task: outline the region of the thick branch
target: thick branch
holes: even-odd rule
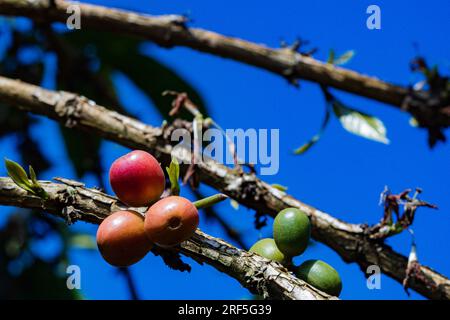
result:
[[[407,266],[407,258],[399,254],[383,243],[369,239],[366,233],[366,226],[346,223],[296,199],[262,181],[252,174],[242,174],[214,161],[207,159],[197,164],[201,181],[226,194],[237,201],[257,211],[275,216],[277,212],[287,207],[298,207],[310,216],[313,227],[312,234],[313,238],[333,248],[345,261],[358,263],[364,273],[369,265],[377,264],[384,273],[401,283],[404,279]],[[172,149],[170,138],[170,127],[164,130],[146,125],[139,121],[108,110],[83,97],[77,96],[71,93],[51,91],[15,80],[0,77],[0,101],[31,112],[49,117],[70,127],[78,128],[101,136],[131,148],[147,150],[152,153],[162,162],[166,164],[170,162]],[[428,298],[439,299],[450,299],[450,280],[429,268],[422,265],[421,270],[435,285],[436,289],[429,288],[429,284],[418,278],[411,279],[410,287]],[[191,154],[183,153],[176,153],[180,163],[189,163]]]
[[[405,98],[409,96],[409,89],[392,84],[346,69],[327,64],[288,49],[275,49],[236,38],[226,36],[206,30],[186,27],[184,17],[171,15],[163,16],[152,16],[87,4],[75,3],[80,7],[82,27],[86,26],[104,30],[138,36],[166,47],[177,46],[185,46],[196,50],[231,59],[264,69],[290,79],[300,78],[383,102],[404,110],[409,108],[405,103]],[[0,14],[25,16],[38,21],[53,21],[66,22],[69,16],[67,9],[72,3],[56,0],[54,6],[49,6],[49,0],[2,0],[0,4]],[[450,113],[448,108],[428,108],[411,104],[409,111],[426,126],[443,127],[450,127]]]
[[[271,261],[252,253],[236,248],[222,240],[208,235],[198,230],[192,238],[174,249],[184,255],[192,258],[201,264],[206,263],[236,279],[253,293],[261,295],[271,299],[310,300],[321,300],[336,299],[312,287],[296,277],[278,263]],[[72,223],[79,220],[97,224],[114,211],[126,209],[126,207],[115,198],[94,189],[85,188],[83,184],[72,180],[58,179],[63,183],[54,183],[46,181],[40,182],[49,195],[49,199],[45,201],[28,193],[19,187],[9,178],[0,178],[0,204],[29,208],[42,209]],[[143,213],[145,208],[135,209]]]

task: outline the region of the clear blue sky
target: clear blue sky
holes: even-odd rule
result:
[[[303,156],[293,156],[291,151],[317,132],[324,114],[323,99],[317,85],[301,81],[301,90],[295,89],[280,77],[246,65],[182,48],[167,50],[151,45],[146,48],[148,53],[174,68],[202,94],[213,117],[225,128],[280,128],[280,170],[278,175],[263,178],[269,182],[288,186],[290,194],[345,221],[357,223],[377,223],[382,213],[382,208],[378,206],[379,194],[387,184],[395,193],[407,188],[422,187],[424,199],[439,205],[439,211],[419,210],[414,226],[420,262],[450,276],[449,228],[450,190],[450,146],[441,144],[431,151],[426,144],[426,132],[409,126],[409,116],[389,106],[339,92],[335,92],[345,103],[382,119],[387,129],[391,145],[380,144],[349,134],[333,119],[319,143]],[[311,41],[311,46],[320,48],[316,57],[325,61],[330,47],[339,53],[353,48],[357,55],[346,67],[396,83],[408,85],[419,79],[409,71],[408,63],[417,53],[413,44],[417,43],[421,54],[447,74],[450,68],[449,1],[278,1],[174,1],[91,1],[97,3],[153,14],[189,14],[194,19],[193,26],[199,27],[277,47],[282,39],[291,42],[298,36]],[[234,280],[208,266],[201,266],[191,260],[192,272],[188,274],[169,270],[160,259],[151,254],[131,269],[141,297],[147,299],[208,299],[247,298],[250,294]],[[337,254],[318,242],[295,261],[317,258],[325,260],[338,270],[343,280],[342,299],[407,299],[401,285],[382,275],[382,290],[367,290],[363,274],[357,265],[344,263]],[[115,269],[107,265],[96,251],[72,250],[72,262],[81,266],[83,294],[89,299],[119,299],[129,297],[124,282]],[[60,139],[54,137],[58,127],[49,120],[40,119],[33,131],[43,140],[54,167],[43,174],[43,178],[58,176],[75,177],[74,169],[70,167]],[[152,109],[152,103],[123,76],[117,74],[115,81],[123,104],[150,125],[159,125],[163,119]],[[245,242],[250,245],[261,237],[271,236],[270,227],[259,232],[253,229],[253,212],[244,208],[236,211],[225,202],[217,207],[221,215],[243,233]],[[382,30],[369,31],[366,27],[366,7],[374,3],[381,7]],[[108,141],[102,147],[106,169],[115,158],[128,150]],[[387,240],[396,250],[408,255],[411,238],[406,233]],[[0,140],[0,156],[15,157],[11,139]],[[217,237],[226,237],[218,225],[203,222],[199,225],[203,230]],[[94,233],[96,227],[79,223],[73,227]],[[93,177],[84,177],[87,184],[96,185]],[[53,249],[50,245],[41,247],[44,255]],[[0,214],[11,212],[10,208],[0,207]],[[52,87],[52,81],[45,81],[44,86]],[[5,175],[4,169],[0,167],[0,174]],[[420,299],[414,292],[411,298]],[[205,193],[214,191],[204,188]]]

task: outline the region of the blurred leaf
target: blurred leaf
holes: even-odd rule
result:
[[[352,50],[348,50],[350,51],[347,51],[343,54],[337,58],[333,60],[333,64],[336,65],[343,65],[347,63],[354,57],[355,53],[356,52]]]
[[[79,48],[87,48],[95,53],[99,60],[101,67],[111,72],[118,71],[123,73],[138,87],[148,96],[162,115],[166,118],[171,108],[171,97],[162,97],[162,92],[169,90],[174,90],[180,92],[186,92],[192,101],[196,104],[203,115],[207,115],[204,104],[200,96],[193,87],[173,70],[151,57],[140,53],[140,46],[144,41],[134,38],[115,34],[82,30],[64,34],[64,38],[71,43]],[[183,110],[179,116],[190,119],[191,115],[186,111]]]
[[[424,90],[427,83],[427,80],[423,80],[419,81],[413,85],[413,90],[417,91]]]
[[[118,71],[123,73],[150,98],[161,114],[166,118],[171,107],[171,98],[161,96],[162,92],[168,89],[187,92],[191,99],[198,104],[201,113],[205,112],[204,106],[200,97],[192,87],[172,70],[150,57],[144,55],[139,52],[142,41],[138,39],[115,34],[92,31],[83,30],[65,33],[60,37],[72,47],[77,49],[84,58],[79,62],[85,64],[90,60],[98,68],[90,71],[88,76],[93,77],[91,81],[84,81],[82,72],[77,78],[72,75],[79,70],[90,70],[85,65],[84,69],[77,63],[59,78],[61,82],[71,78],[70,87],[64,86],[68,91],[75,91],[92,99],[98,103],[111,108],[111,103],[119,105],[112,79],[114,72]],[[99,176],[101,169],[98,164],[100,156],[99,151],[101,140],[96,136],[74,133],[66,129],[61,129],[68,154],[75,167],[78,177],[82,177],[86,172],[93,171]],[[190,115],[185,111],[179,115],[191,119]],[[126,113],[118,106],[115,111]]]
[[[53,266],[41,260],[37,259],[30,267],[26,268],[24,272],[18,278],[13,278],[8,295],[7,299],[81,299],[81,294],[79,290],[68,290],[66,283],[66,277],[59,275]]]
[[[40,210],[38,214],[31,214],[29,209],[17,209],[18,214],[14,213],[8,217],[8,222],[0,227],[0,299],[41,299],[45,298],[64,299],[81,298],[80,291],[66,289],[66,276],[59,271],[54,263],[60,261],[59,257],[54,261],[52,257],[45,261],[30,253],[30,244],[45,237],[46,229],[44,221],[48,218]],[[37,28],[30,28],[30,31],[16,30],[10,33],[12,41],[8,41],[5,53],[1,58],[0,69],[0,74],[38,85],[42,82],[44,71],[43,55],[44,49],[42,36],[38,35]],[[14,134],[15,147],[20,155],[21,161],[33,166],[30,170],[30,181],[23,167],[18,174],[22,184],[26,178],[27,184],[31,185],[29,192],[39,192],[35,170],[39,173],[49,168],[50,164],[31,134],[30,127],[36,122],[35,118],[20,110],[1,104],[0,109],[0,137],[7,135]],[[21,58],[24,49],[38,52],[31,63]],[[0,33],[4,35],[8,30],[1,29]],[[62,225],[67,229],[63,221],[57,221]]]
[[[428,83],[430,83],[434,81],[435,79],[439,78],[439,74],[438,67],[437,65],[432,65],[434,66],[429,69],[427,68],[424,69],[424,73],[426,77]]]
[[[414,127],[418,127],[419,125],[418,121],[413,117],[412,116],[409,120],[409,122],[410,126]]]
[[[0,104],[0,137],[8,134],[17,132],[22,131],[26,131],[29,125],[29,119],[26,113],[15,108],[13,108],[3,104]]]
[[[38,84],[42,81],[44,70],[44,65],[43,61],[26,62],[20,59],[20,53],[25,48],[39,51],[38,45],[39,41],[36,36],[35,32],[19,31],[9,28],[1,29],[2,36],[8,32],[11,37],[11,41],[4,47],[5,51],[1,58],[0,69],[0,74],[7,77],[13,78],[17,78],[29,83]],[[21,154],[22,159],[29,163],[36,164],[33,160],[40,158],[42,166],[38,169],[48,169],[48,163],[36,144],[30,144],[31,139],[29,132],[29,127],[35,122],[33,118],[23,111],[8,106],[2,103],[0,106],[0,137],[10,134],[18,134],[17,146]]]
[[[20,153],[22,161],[32,165],[34,169],[38,172],[42,172],[50,168],[50,164],[47,158],[42,151],[40,147],[38,142],[32,136],[32,134],[28,128],[24,133],[18,133],[18,143],[17,148]]]
[[[375,141],[387,144],[390,143],[386,136],[386,129],[383,123],[378,119],[374,117],[369,115],[350,108],[344,105],[335,99],[334,101],[332,101],[333,110],[335,114],[339,119],[343,127],[348,131],[356,135]]]
[[[73,130],[60,126],[61,131],[65,145],[67,153],[75,169],[78,178],[81,178],[86,172],[94,172],[97,176],[101,176],[100,157],[99,151],[101,143],[101,138],[96,135],[91,135],[87,133]]]
[[[238,210],[239,208],[239,204],[236,200],[232,199],[230,199],[230,204],[233,209]]]
[[[81,95],[85,96],[99,104],[112,109],[128,116],[126,111],[120,106],[112,80],[112,69],[96,60],[97,58],[92,54],[96,51],[95,44],[79,44],[69,43],[64,34],[60,36],[54,36],[51,38],[54,49],[58,52],[57,84],[59,89],[75,92]],[[100,157],[100,148],[102,139],[96,135],[92,135],[82,132],[78,132],[59,126],[61,131],[66,151],[79,179],[89,172],[93,173],[97,178],[101,187],[102,185],[102,171]]]
[[[288,187],[278,184],[272,184],[271,186],[276,189],[284,192],[288,190]]]
[[[171,108],[172,97],[162,96],[162,93],[167,90],[173,90],[179,92],[186,92],[191,100],[195,103],[199,110],[203,115],[207,114],[203,103],[198,93],[184,80],[168,67],[154,59],[136,52],[128,54],[128,59],[115,60],[115,66],[135,83],[153,102],[160,113],[166,118]],[[192,115],[187,111],[182,109],[177,116],[187,119],[191,119]]]
[[[40,256],[33,244],[42,240],[47,241],[45,237],[52,237],[58,229],[68,231],[64,221],[48,215],[43,215],[42,211],[17,208],[15,212],[8,216],[5,223],[0,227],[0,299],[82,299],[81,290],[69,290],[66,285],[67,275],[64,270],[67,264],[67,253],[63,247],[63,251],[56,250],[55,257],[50,257],[46,254],[45,262]],[[20,251],[11,255],[11,245],[17,247]]]
[[[169,167],[167,168],[166,166],[166,170],[168,174],[171,185],[171,191],[172,195],[179,195],[180,190],[179,181],[179,177],[180,171],[179,164],[176,158],[174,157],[173,157]]]
[[[328,107],[326,107],[326,112],[320,129],[318,133],[315,135],[307,142],[295,150],[294,149],[294,154],[298,155],[304,153],[312,147],[321,137],[323,133],[329,122],[330,116],[330,111]]]
[[[83,249],[92,250],[97,250],[97,245],[95,237],[89,234],[75,233],[77,234],[72,234],[69,239],[69,245],[72,247]]]

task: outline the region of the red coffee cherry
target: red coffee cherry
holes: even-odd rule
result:
[[[144,219],[141,214],[133,211],[117,211],[103,220],[98,229],[97,234],[97,244],[102,257],[110,264],[114,266],[121,267],[132,265],[142,259],[151,249],[153,245],[146,235],[144,229]]]
[[[174,246],[188,239],[194,234],[199,222],[199,217],[197,208],[194,206],[192,202],[185,198],[177,196],[171,196],[160,200],[149,208],[145,217],[144,228],[147,235],[150,240],[155,243],[162,246]]]
[[[130,206],[139,207],[149,205],[160,197],[164,190],[165,184],[164,172],[156,159],[150,154],[144,151],[139,150],[135,150],[115,160],[110,169],[109,175],[112,188],[120,200]]]

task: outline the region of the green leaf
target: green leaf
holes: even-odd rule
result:
[[[5,165],[7,169],[8,174],[15,184],[26,191],[31,193],[45,200],[49,197],[45,190],[41,187],[36,178],[36,174],[30,165],[30,173],[32,180],[30,181],[27,174],[20,164],[6,158],[5,159]]]
[[[31,182],[29,180],[27,174],[20,164],[6,158],[5,159],[5,165],[9,176],[14,182],[17,185],[21,188],[29,192],[34,193]]]
[[[30,164],[29,166],[29,172],[30,178],[32,182],[32,184],[37,185],[39,185],[35,172],[32,166]]]
[[[295,150],[294,149],[294,154],[298,155],[304,153],[312,147],[321,137],[323,133],[329,122],[330,116],[330,111],[328,107],[327,106],[325,116],[322,123],[321,127],[318,133],[315,135],[307,142]]]
[[[336,65],[343,65],[347,63],[354,57],[355,53],[356,52],[352,50],[348,50],[350,51],[347,51],[340,56],[338,58],[334,59],[333,64]]]
[[[179,164],[176,158],[172,156],[172,160],[169,167],[167,168],[166,166],[166,170],[168,174],[171,185],[171,191],[173,195],[179,195],[180,190],[179,181],[179,175],[180,173]]]
[[[382,121],[377,118],[356,110],[350,108],[344,105],[340,102],[336,100],[333,100],[332,103],[333,110],[335,114],[339,119],[343,127],[349,132],[371,140],[383,143],[388,144],[389,142],[386,135],[386,129]]]
[[[92,235],[88,234],[77,233],[70,236],[69,242],[69,246],[82,249],[93,250],[97,250],[97,245],[96,240]]]
[[[271,186],[276,189],[281,191],[284,192],[288,190],[288,187],[278,184],[272,184]]]

